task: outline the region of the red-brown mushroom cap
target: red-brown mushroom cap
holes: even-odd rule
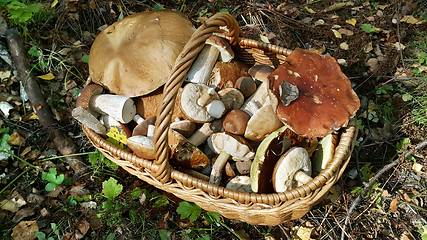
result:
[[[305,50],[294,50],[286,59],[285,63],[281,65],[269,76],[270,82],[270,88],[280,100],[280,85],[284,82],[288,82],[296,86],[299,91],[299,96],[286,107],[281,100],[276,110],[277,115],[283,122],[291,127],[299,135],[310,137],[320,137],[325,136],[331,132],[347,125],[350,117],[354,116],[360,105],[360,101],[356,94],[351,87],[349,79],[344,75],[335,59],[329,56],[324,56]]]
[[[101,85],[90,83],[92,84],[89,84],[84,88],[82,90],[79,97],[77,99],[76,103],[76,107],[81,107],[87,110],[89,109],[89,105],[90,99],[92,96],[101,94],[103,91],[103,89]]]
[[[168,78],[176,59],[195,30],[190,21],[181,13],[170,10],[155,10],[131,15],[109,26],[98,35],[93,44],[90,51],[89,64],[89,71],[93,82],[98,83],[102,85],[113,93],[130,97],[145,95],[155,90],[164,84]]]

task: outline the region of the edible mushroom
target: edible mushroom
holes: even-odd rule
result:
[[[338,135],[333,133],[330,133],[319,141],[318,145],[316,149],[313,154],[313,174],[317,175],[318,174],[324,169],[326,168],[329,163],[332,159],[335,153],[335,149],[338,144]]]
[[[252,66],[248,71],[249,75],[254,79],[263,82],[269,82],[268,77],[274,70],[273,68],[267,65],[254,65],[256,66]]]
[[[219,99],[218,95],[213,88],[210,88],[204,84],[200,84],[188,83],[184,88],[182,92],[180,102],[180,106],[184,114],[191,120],[197,123],[202,123],[211,121],[222,116],[225,111],[225,106]]]
[[[227,113],[224,119],[223,123],[223,127],[225,131],[238,135],[242,135],[244,134],[246,130],[247,124],[250,118],[249,114],[242,110],[236,109],[234,109]]]
[[[227,183],[227,184],[225,188],[236,191],[238,191],[250,193],[252,192],[250,185],[250,178],[247,176],[237,176],[233,178]]]
[[[312,180],[311,173],[311,162],[307,151],[305,148],[297,147],[293,147],[280,157],[274,168],[272,180],[275,191],[279,193],[292,189],[307,183]]]
[[[270,82],[270,88],[280,101],[276,110],[278,117],[294,131],[301,136],[314,137],[322,137],[347,125],[350,118],[354,116],[360,105],[359,99],[351,87],[351,83],[341,70],[335,59],[329,56],[324,56],[305,50],[294,50],[278,68],[269,76]],[[288,82],[298,88],[299,96],[286,107],[283,100],[287,98],[280,89],[284,82]]]
[[[239,90],[244,96],[246,98],[250,97],[256,90],[257,88],[255,81],[250,77],[241,77],[237,79],[235,84],[235,88]]]
[[[222,172],[227,161],[231,156],[234,161],[243,161],[253,159],[255,154],[251,148],[249,144],[244,138],[234,135],[223,132],[219,132],[211,135],[208,140],[208,143],[212,150],[219,155],[216,160],[212,167],[212,169],[209,182],[219,185],[222,176]]]
[[[185,78],[185,82],[186,81],[194,83],[199,83],[206,84],[212,74],[212,70],[219,57],[222,61],[227,62],[234,58],[234,54],[230,46],[226,40],[216,35],[213,35],[206,40],[206,44],[194,61]]]
[[[100,84],[115,94],[130,97],[145,95],[155,90],[164,84],[167,80],[177,58],[195,30],[190,21],[181,13],[170,10],[156,10],[135,14],[128,16],[104,29],[96,38],[91,48],[89,58],[89,73],[93,82]]]
[[[80,106],[78,106],[72,110],[72,116],[78,121],[86,126],[90,129],[101,135],[106,135],[106,131],[107,131],[106,127],[91,113],[87,111],[87,110]]]

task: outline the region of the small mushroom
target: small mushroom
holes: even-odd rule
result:
[[[315,175],[319,174],[322,170],[326,168],[329,163],[332,159],[335,153],[335,149],[338,144],[338,135],[333,133],[330,133],[319,141],[318,145],[316,149],[313,154],[313,174]]]
[[[141,122],[134,128],[132,132],[132,136],[141,135],[147,136],[148,130],[150,125],[153,126],[154,126],[156,121],[156,117],[154,116],[146,119]]]
[[[241,77],[247,77],[249,76],[247,72],[248,70],[248,66],[242,63],[237,61],[231,62],[217,62],[212,70],[212,77],[207,80],[206,85],[210,86],[216,89],[217,91],[226,88],[234,87],[237,80]]]
[[[250,77],[242,77],[238,78],[235,84],[235,88],[239,90],[244,96],[246,98],[250,97],[256,90],[257,88],[255,81]]]
[[[191,120],[197,123],[202,123],[209,122],[215,119],[221,117],[225,110],[225,107],[219,99],[218,94],[211,88],[203,84],[188,83],[184,88],[182,92],[180,102],[180,106],[184,114]]]
[[[189,120],[179,120],[178,118],[178,120],[171,123],[170,128],[180,133],[185,137],[188,138],[193,134],[196,129],[196,124],[193,122]]]
[[[232,178],[227,184],[225,188],[236,191],[246,192],[248,193],[252,193],[251,187],[250,184],[250,178],[247,176],[237,176],[233,178]]]
[[[251,77],[262,82],[267,82],[269,81],[268,77],[274,70],[273,68],[267,65],[255,65],[250,68],[248,72]]]
[[[198,129],[189,137],[189,140],[193,145],[198,146],[204,143],[208,138],[213,133],[222,131],[222,121],[221,119],[217,119],[213,121],[208,123],[205,123]]]
[[[140,135],[136,135],[131,137],[127,139],[127,144],[130,149],[139,157],[151,160],[156,159],[156,154],[154,150],[153,140],[152,137],[144,136]]]
[[[174,163],[178,166],[191,169],[200,170],[206,168],[209,164],[209,160],[207,156],[200,150],[195,146],[189,142],[186,138],[176,131],[169,129],[168,139],[169,145],[171,149],[171,157]]]
[[[275,165],[272,179],[274,188],[276,192],[280,193],[297,187],[307,183],[312,180],[311,173],[311,162],[307,151],[305,148],[297,147],[293,147],[280,157],[279,161]]]
[[[242,110],[236,109],[229,111],[225,117],[223,123],[223,127],[225,131],[238,135],[242,135],[245,133],[248,122],[250,118],[250,115],[246,112]]]
[[[350,118],[354,116],[360,106],[360,101],[356,94],[351,87],[351,84],[347,77],[342,73],[339,65],[333,57],[324,56],[305,50],[294,50],[278,68],[269,76],[270,82],[270,88],[278,99],[286,99],[280,89],[284,82],[288,82],[297,87],[299,93],[297,98],[286,107],[283,101],[279,101],[276,112],[281,121],[288,125],[294,131],[301,136],[314,137],[322,137],[347,125]]]
[[[94,96],[102,94],[103,90],[104,90],[102,86],[97,84],[91,83],[89,84],[83,88],[79,95],[79,96],[76,101],[76,107],[81,107],[86,110],[93,114],[95,117],[99,117],[99,113],[91,109],[90,110],[89,104],[92,96]]]
[[[218,94],[222,103],[223,103],[225,107],[225,111],[227,112],[234,109],[239,109],[243,104],[245,99],[242,93],[238,90],[234,88],[225,88],[218,91]]]
[[[230,61],[235,56],[230,46],[226,40],[217,36],[213,35],[206,40],[206,44],[194,61],[185,78],[185,81],[202,84],[206,84],[208,80],[211,75],[213,67],[217,61],[218,57],[225,61]]]
[[[249,174],[250,172],[251,167],[252,163],[252,160],[248,160],[246,161],[240,161],[236,162],[236,168],[239,174],[244,175]]]
[[[243,161],[253,159],[254,153],[248,143],[244,138],[223,132],[212,134],[208,140],[208,144],[215,153],[219,154],[212,168],[210,179],[211,183],[219,185],[222,176],[222,172],[227,161],[231,156],[234,161]]]
[[[101,135],[106,135],[106,131],[107,131],[106,127],[94,116],[89,112],[82,107],[81,106],[74,108],[72,111],[72,116],[78,121],[86,126],[90,129]]]

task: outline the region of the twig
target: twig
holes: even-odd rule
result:
[[[402,155],[391,163],[385,166],[379,171],[377,173],[368,183],[364,188],[363,190],[358,196],[355,200],[350,207],[350,208],[345,219],[345,222],[342,230],[341,239],[342,240],[344,239],[345,232],[346,226],[347,226],[350,219],[350,216],[356,207],[361,201],[366,192],[370,189],[375,182],[386,172],[400,163],[413,154],[413,150],[409,150],[408,152],[403,155]],[[416,150],[424,148],[427,144],[427,140],[424,140],[424,141],[420,143],[415,146],[414,150]]]
[[[24,51],[23,45],[18,32],[16,29],[8,29],[5,34],[7,42],[14,65],[20,80],[25,87],[26,92],[39,121],[43,126],[53,141],[57,150],[63,155],[64,155],[67,162],[74,171],[77,176],[81,176],[87,171],[85,165],[79,156],[68,156],[77,152],[76,147],[71,138],[67,137],[65,133],[60,129],[55,126],[59,124],[55,118],[54,118],[50,108],[47,104],[37,82],[31,74],[29,64],[26,60],[26,55]]]

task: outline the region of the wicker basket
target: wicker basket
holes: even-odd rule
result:
[[[331,164],[310,182],[297,188],[282,193],[262,194],[247,193],[229,190],[179,171],[170,166],[169,161],[170,155],[167,140],[167,136],[176,95],[184,80],[186,74],[196,57],[203,47],[206,39],[210,37],[213,33],[217,33],[220,26],[225,26],[230,30],[226,37],[234,47],[236,58],[247,65],[265,64],[277,67],[290,54],[291,50],[277,46],[239,37],[241,32],[235,19],[227,13],[218,13],[206,21],[202,26],[198,28],[184,48],[176,62],[169,79],[164,88],[163,101],[157,112],[157,119],[154,138],[154,142],[156,153],[156,160],[152,161],[140,158],[111,144],[99,135],[83,125],[83,130],[89,139],[106,157],[134,175],[159,189],[173,194],[182,199],[196,204],[206,210],[217,212],[227,218],[240,220],[255,225],[277,225],[289,220],[300,218],[308,212],[329,190],[340,177],[348,164],[358,129],[354,119],[350,120],[348,126],[340,131],[340,139]]]

